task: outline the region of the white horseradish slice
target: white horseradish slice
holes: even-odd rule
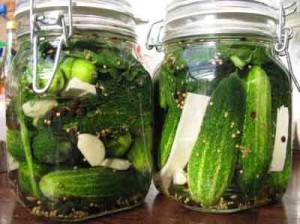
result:
[[[77,146],[87,161],[92,167],[99,166],[101,165],[105,158],[105,147],[101,140],[100,141],[97,137],[90,134],[82,134],[78,135],[78,142]]]
[[[185,185],[187,183],[187,179],[186,174],[183,170],[179,170],[175,172],[173,178],[173,184],[176,185]]]
[[[34,118],[40,118],[46,115],[49,111],[58,106],[58,105],[57,101],[53,100],[48,100],[44,99],[46,100],[35,100],[29,101],[23,104],[22,107],[24,114],[29,117]]]
[[[95,86],[88,83],[84,82],[77,78],[72,78],[68,83],[65,89],[62,93],[62,96],[67,97],[81,97],[87,94],[91,94],[95,95],[97,94]]]
[[[162,180],[162,186],[166,192],[168,189],[176,172],[184,169],[188,162],[197,139],[200,132],[201,126],[210,97],[202,95],[192,93],[188,93],[185,102],[181,117],[177,128],[175,138],[171,150],[170,155],[165,166],[161,170],[159,174]]]
[[[277,110],[277,121],[276,130],[275,143],[273,152],[273,156],[270,168],[271,173],[272,172],[279,172],[283,171],[286,157],[287,147],[289,135],[289,111],[287,107],[282,106],[278,109]]]
[[[122,159],[105,159],[101,164],[101,166],[107,167],[112,169],[119,170],[126,170],[130,168],[131,164],[128,160]]]

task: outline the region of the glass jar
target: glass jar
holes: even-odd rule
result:
[[[162,37],[162,43],[148,43],[148,47],[155,46],[165,52],[165,57],[155,76],[155,110],[154,171],[154,181],[157,188],[167,196],[174,199],[184,206],[193,210],[220,213],[229,213],[274,203],[281,199],[286,189],[290,177],[291,163],[291,90],[289,73],[281,63],[275,50],[276,32],[279,14],[278,9],[262,1],[214,1],[188,0],[186,1],[174,1],[169,4]]]
[[[293,68],[295,76],[299,79],[300,77],[300,64],[299,66],[298,62],[300,59],[300,12],[299,7],[297,11],[297,12],[288,17],[287,22],[289,26],[293,29],[294,35],[294,36],[290,43],[289,48],[290,55]],[[292,98],[293,104],[293,121],[297,129],[293,130],[293,134],[297,133],[298,134],[294,136],[294,142],[298,143],[299,146],[300,140],[300,105],[299,101],[300,93],[297,89],[295,85],[293,85],[293,89],[294,89]],[[286,59],[282,61],[286,62]]]
[[[96,0],[51,1],[37,0],[29,12],[29,1],[18,0],[16,16],[19,23],[18,38],[20,47],[13,63],[13,71],[9,78],[7,90],[7,145],[8,151],[15,161],[9,171],[10,183],[18,198],[33,215],[53,220],[78,221],[130,209],[139,205],[143,202],[151,182],[152,112],[152,80],[137,59],[134,49],[136,42],[134,29],[135,23],[130,4],[126,1]]]

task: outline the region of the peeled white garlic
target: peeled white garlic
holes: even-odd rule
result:
[[[105,147],[101,140],[99,140],[96,136],[89,134],[82,134],[78,135],[78,142],[77,146],[78,148],[81,152],[90,165],[94,167],[96,166],[100,166],[103,161],[104,161],[105,157]]]
[[[128,160],[122,159],[105,159],[101,165],[102,166],[111,168],[117,170],[126,170],[130,168],[131,164]]]
[[[29,101],[23,104],[22,108],[25,115],[32,118],[40,118],[46,115],[49,111],[58,106],[58,105],[57,101],[53,100],[37,100],[35,101]]]
[[[68,83],[65,89],[61,94],[62,96],[67,97],[81,97],[87,94],[91,94],[95,95],[97,94],[95,86],[88,83],[84,82],[77,78],[72,78]]]

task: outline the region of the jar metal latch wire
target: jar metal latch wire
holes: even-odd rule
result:
[[[57,48],[55,57],[54,61],[54,65],[46,84],[41,90],[38,85],[38,77],[39,77],[38,73],[39,55],[38,56],[39,43],[41,39],[47,36],[46,34],[41,34],[37,32],[40,28],[38,22],[43,22],[46,17],[38,15],[35,11],[36,11],[35,0],[30,0],[30,31],[31,39],[33,54],[33,91],[38,94],[42,94],[46,92],[50,87],[54,79],[56,71],[57,71],[59,63],[63,45],[68,46],[69,39],[73,36],[73,24],[72,9],[73,7],[72,0],[69,0],[68,9],[68,17],[69,24],[67,28],[65,17],[64,15],[59,15],[57,19],[56,25],[61,26],[62,32],[58,39]]]
[[[286,57],[287,64],[290,74],[291,79],[294,83],[298,91],[300,92],[300,85],[294,73],[290,56],[288,49],[289,49],[289,40],[294,37],[293,36],[293,32],[292,28],[288,27],[286,24],[286,14],[283,5],[281,5],[280,10],[280,15],[277,33],[277,42],[275,46],[275,49],[279,56]]]
[[[146,44],[146,48],[149,50],[152,50],[154,48],[159,52],[163,51],[162,50],[162,42],[161,40],[162,32],[164,28],[163,24],[164,20],[161,20],[154,22],[151,26],[147,36]],[[158,27],[158,34],[156,35],[156,39],[153,38],[154,34],[153,35],[155,27]]]

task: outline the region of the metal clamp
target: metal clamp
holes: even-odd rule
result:
[[[164,27],[162,24],[163,22],[163,20],[162,20],[155,22],[152,24],[148,33],[146,43],[146,47],[148,50],[152,50],[154,47],[159,53],[161,50],[162,45],[161,38],[161,34]],[[155,39],[150,37],[152,37],[154,28],[159,25],[160,25],[158,33],[156,40],[153,40]]]
[[[277,42],[275,46],[275,49],[279,56],[285,56],[287,61],[287,63],[291,78],[299,92],[300,92],[300,85],[294,73],[291,61],[290,55],[288,50],[289,48],[289,41],[293,36],[293,30],[289,27],[286,26],[286,16],[285,11],[283,5],[281,5],[280,10],[280,15],[277,33],[277,38],[278,38]]]
[[[69,39],[73,36],[73,29],[72,4],[72,0],[69,0],[68,11],[69,23],[69,27],[67,28],[64,15],[59,16],[56,24],[62,26],[62,33],[58,40],[57,50],[54,62],[54,66],[49,78],[44,88],[40,89],[38,86],[38,70],[39,58],[38,54],[39,46],[39,39],[46,36],[37,34],[36,35],[36,31],[40,30],[38,22],[42,22],[45,17],[40,17],[34,13],[35,9],[35,0],[30,0],[30,29],[31,38],[33,53],[33,91],[38,94],[42,94],[46,92],[50,87],[54,79],[56,71],[57,71],[62,50],[63,45],[68,46]]]

